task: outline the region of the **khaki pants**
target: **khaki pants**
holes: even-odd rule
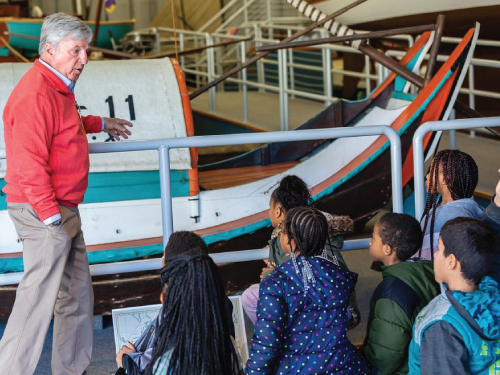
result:
[[[15,303],[0,344],[0,373],[7,375],[33,375],[38,362],[52,317],[54,317],[52,357],[52,375],[82,375],[91,360],[93,337],[93,293],[90,273],[78,209],[61,206],[62,224],[58,227],[46,227],[38,218],[29,204],[16,204],[10,203],[7,209],[15,225],[17,233],[23,245],[24,275],[17,290]]]

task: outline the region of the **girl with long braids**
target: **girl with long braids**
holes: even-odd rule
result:
[[[280,236],[281,248],[290,255],[290,260],[276,267],[271,274],[261,282],[256,324],[250,350],[250,356],[245,369],[246,374],[336,374],[351,375],[369,374],[364,360],[347,338],[347,308],[349,296],[354,288],[358,275],[343,268],[326,258],[325,246],[328,236],[328,224],[324,215],[319,211],[311,207],[298,207],[290,209],[287,213]]]
[[[269,257],[265,260],[266,266],[263,270],[261,276],[261,280],[272,272],[275,266],[281,264],[290,259],[288,254],[282,250],[279,240],[280,235],[282,231],[283,221],[287,212],[291,209],[297,207],[306,206],[311,203],[311,198],[310,193],[304,181],[295,175],[290,175],[283,178],[280,182],[278,187],[272,192],[269,206],[269,215],[271,223],[274,228],[269,243]],[[326,245],[328,258],[336,262],[344,268],[348,268],[339,250],[343,245],[343,235],[352,233],[354,229],[354,224],[352,219],[347,216],[340,216],[323,213],[327,217],[329,233],[328,234],[329,238]],[[244,291],[242,298],[242,303],[245,310],[251,321],[255,324],[256,318],[256,312],[259,295],[259,288],[260,284],[254,284]],[[355,327],[359,322],[360,318],[354,293],[350,300],[350,326]]]
[[[473,195],[478,183],[478,168],[473,158],[465,152],[447,149],[437,153],[432,162],[430,170],[426,177],[426,184],[428,196],[424,213],[421,221],[424,234],[424,242],[418,256],[433,261],[433,255],[437,250],[437,242],[441,228],[448,221],[457,217],[468,217],[481,219],[483,215],[483,209],[475,202]]]
[[[161,281],[164,288],[164,297],[161,322],[150,365],[146,369],[146,375],[233,375],[243,373],[230,331],[225,303],[225,294],[223,284],[216,265],[208,255],[180,255],[170,258],[161,272]]]

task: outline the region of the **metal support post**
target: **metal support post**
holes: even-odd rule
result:
[[[475,96],[474,92],[475,88],[474,65],[472,64],[470,65],[469,66],[468,76],[469,90],[469,107],[473,109],[475,109]],[[470,132],[470,137],[473,138],[476,136],[476,132],[472,129]]]
[[[259,84],[264,85],[265,81],[265,74],[263,58],[257,61],[257,79]],[[262,46],[262,31],[261,27],[257,24],[254,25],[255,45],[257,47]],[[259,93],[265,92],[265,88],[259,87],[258,92],[259,90]]]
[[[159,169],[160,179],[161,199],[162,217],[163,239],[163,248],[165,248],[169,238],[173,231],[173,212],[172,205],[171,182],[169,151],[169,146],[161,146],[159,149]]]
[[[247,74],[247,70],[246,68],[242,70],[242,78],[243,82],[244,82],[242,86],[243,104],[243,118],[245,123],[248,123],[248,95]],[[242,41],[240,45],[241,51],[241,63],[244,63],[246,59],[246,45],[245,41]]]
[[[237,74],[237,79],[241,82],[239,83],[238,84],[238,91],[241,92],[242,90],[242,83],[241,85],[242,77],[242,71],[246,69],[241,69]],[[240,61],[244,62],[244,60],[242,60],[240,54],[240,50],[239,48],[235,48],[234,52],[236,56],[235,59],[235,61]]]
[[[367,98],[370,94],[371,92],[371,88],[370,69],[370,59],[366,54],[365,57],[365,71],[366,79],[365,77],[366,87],[366,96]]]
[[[288,92],[287,94],[288,86],[287,58],[286,50],[279,50],[278,53],[279,84],[280,104],[280,109],[281,131],[287,131],[289,126],[288,115]]]
[[[200,64],[199,66],[200,59],[196,58],[195,60],[196,78],[196,88],[199,89],[201,85],[200,80],[200,76],[199,71],[200,73]],[[194,45],[196,49],[198,46],[198,39],[196,36],[194,39]],[[207,57],[208,55],[208,50],[207,52]]]
[[[213,48],[207,48],[207,72],[208,74],[207,78],[208,82],[212,82],[215,77],[215,68],[214,64],[215,64],[214,52]],[[216,88],[214,87],[209,90],[209,107],[211,112],[216,113]],[[213,44],[212,36],[208,33],[206,33],[206,45],[208,46]]]
[[[456,149],[456,129],[455,131],[454,129],[449,131],[450,143],[450,149]],[[450,115],[449,119],[451,120],[455,120],[456,118],[456,114],[455,109],[452,109]]]
[[[290,86],[292,90],[295,90],[295,74],[293,64],[294,64],[293,53],[293,49],[291,48],[289,49],[288,50],[288,54],[290,74]],[[288,29],[287,32],[287,37],[291,37],[292,33],[292,30]],[[292,94],[291,98],[295,100],[295,95]]]
[[[381,64],[377,63],[378,80],[378,85],[382,84],[383,80],[384,82],[383,71],[383,66]]]
[[[184,39],[184,35],[185,34],[181,33],[179,35],[179,45],[180,51],[183,51],[185,48]],[[185,56],[183,55],[181,55],[180,60],[181,67],[184,71],[185,67]]]
[[[214,66],[217,70],[217,75],[220,75],[219,76],[223,74],[224,64],[223,65],[222,51],[223,47],[217,47],[215,52],[214,53],[214,60],[215,58]],[[221,84],[216,87],[220,91],[218,92],[223,92],[225,91],[225,87],[224,83]],[[213,40],[214,44],[220,43],[220,38],[217,38],[217,40]]]
[[[331,104],[333,100],[333,93],[332,70],[332,53],[330,49],[326,47],[327,48],[323,48],[322,55],[323,53],[324,68],[323,72],[324,78],[324,86],[325,84],[324,90],[325,96],[328,98],[325,101],[325,105],[327,106]]]

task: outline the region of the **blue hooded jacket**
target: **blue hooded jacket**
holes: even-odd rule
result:
[[[413,338],[410,345],[409,358],[410,375],[423,374],[438,374],[442,375],[455,374],[487,375],[500,373],[500,292],[498,283],[487,275],[481,281],[476,291],[471,293],[465,293],[447,290],[446,285],[442,284],[442,293],[429,303],[427,307],[422,310],[416,319]]]
[[[261,282],[254,335],[250,348],[250,356],[245,370],[246,374],[344,374],[368,374],[365,362],[347,338],[347,302],[357,280],[358,275],[340,267],[321,257],[306,257],[311,266],[316,283],[309,282],[309,291],[305,293],[303,277],[297,275],[292,261],[288,261],[279,266]],[[303,275],[303,256],[299,256],[296,261]]]

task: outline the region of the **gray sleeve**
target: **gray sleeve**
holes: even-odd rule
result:
[[[129,353],[124,355],[124,357],[127,356],[130,358],[132,363],[130,363],[132,367],[136,368],[141,374],[149,364],[152,358],[153,351],[153,347],[148,347],[144,352],[134,353]],[[127,374],[133,375],[136,373],[130,372],[128,368],[124,366],[124,367],[127,371]]]
[[[494,200],[495,196],[493,196],[491,202],[485,210],[484,213],[483,220],[491,226],[496,232],[500,238],[500,207],[496,206]],[[500,283],[500,255],[497,255],[495,262],[492,266],[491,270],[488,275],[493,278]]]
[[[486,222],[500,235],[500,207],[496,206],[496,205],[493,200],[494,200],[494,196],[493,195],[492,201],[485,210],[483,220]]]
[[[433,324],[428,328],[424,332],[421,343],[421,373],[428,375],[455,375],[457,374],[466,375],[470,374],[469,367],[469,356],[462,338],[452,325],[444,321],[440,321]]]

